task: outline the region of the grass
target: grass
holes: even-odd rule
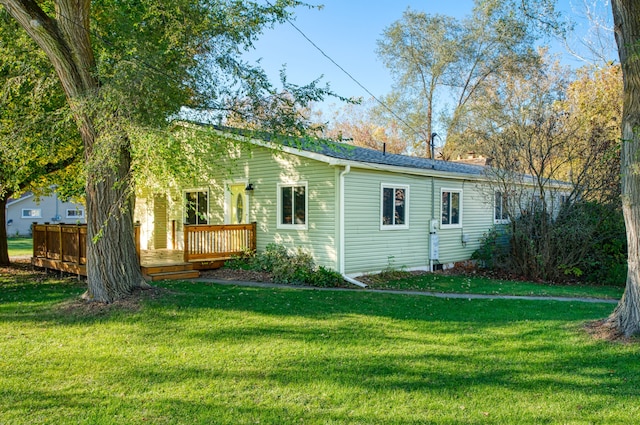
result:
[[[443,424],[635,423],[640,414],[640,344],[614,344],[592,339],[582,329],[585,322],[606,316],[612,309],[611,304],[570,302],[503,300],[459,300],[375,293],[239,287],[200,283],[164,282],[162,297],[145,296],[140,303],[81,309],[74,300],[85,289],[74,280],[59,280],[24,271],[0,271],[0,423],[5,424],[412,424],[434,423]]]
[[[385,289],[423,291],[453,293],[467,293],[497,295],[522,295],[568,297],[586,297],[620,299],[625,288],[616,286],[594,285],[581,284],[567,285],[502,280],[483,277],[436,274],[411,275],[410,273],[396,271],[373,277],[369,283],[370,288]]]
[[[9,257],[24,256],[31,256],[33,253],[33,242],[32,238],[20,237],[15,237],[11,238],[8,238],[8,249]]]

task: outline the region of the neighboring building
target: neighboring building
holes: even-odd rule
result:
[[[46,222],[51,223],[64,223],[69,224],[82,223],[86,223],[85,212],[85,207],[81,204],[70,202],[64,202],[59,199],[56,194],[49,196],[42,196],[38,198],[32,193],[28,193],[17,199],[9,200],[6,207],[6,226],[8,236],[27,236],[31,235],[31,225],[35,222],[41,224]]]
[[[232,173],[214,175],[172,197],[182,202],[170,202],[161,194],[140,193],[136,206],[136,219],[141,221],[141,249],[181,248],[183,223],[198,224],[226,224],[256,222],[258,252],[273,242],[292,249],[302,248],[313,256],[317,264],[329,267],[351,277],[380,271],[390,267],[411,270],[432,270],[470,259],[485,233],[496,225],[505,224],[505,218],[500,193],[494,190],[486,173],[487,167],[398,155],[331,142],[308,142],[298,139],[270,142],[268,137],[231,129],[218,128],[219,135],[240,141],[237,152],[229,155],[235,159],[220,170],[233,163]]]

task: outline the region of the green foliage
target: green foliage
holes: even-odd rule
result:
[[[321,287],[329,287],[338,286],[344,283],[342,276],[337,272],[322,266],[316,267],[312,256],[299,248],[293,255],[284,245],[271,243],[267,245],[264,251],[255,255],[245,255],[227,262],[224,267],[236,269],[264,271],[271,273],[274,283],[293,284],[304,284]]]
[[[581,202],[565,205],[556,218],[541,211],[521,215],[513,220],[506,234],[494,230],[486,235],[479,249],[474,253],[473,258],[479,260],[482,267],[500,270],[528,279],[558,282],[575,281],[609,285],[624,286],[626,279],[626,260],[627,256],[625,227],[621,209],[614,206],[590,202]]]
[[[480,241],[480,246],[472,255],[472,260],[477,260],[481,268],[493,269],[504,263],[508,254],[508,238],[507,229],[503,226],[497,226],[484,234]]]
[[[64,185],[74,190],[83,185],[74,183],[72,176],[77,175],[77,168],[64,175],[64,170],[80,160],[81,143],[75,124],[71,118],[64,94],[52,67],[43,52],[9,16],[3,7],[0,11],[0,197],[6,198],[29,190],[38,191],[53,183],[62,184],[65,179],[73,183]]]

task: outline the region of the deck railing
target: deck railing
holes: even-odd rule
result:
[[[86,265],[86,255],[87,229],[86,225],[66,224],[36,224],[34,223],[32,227],[33,241],[33,258],[41,258],[82,265]]]
[[[183,256],[185,262],[199,262],[201,267],[205,262],[219,262],[244,253],[248,251],[254,252],[256,248],[256,223],[236,225],[184,225],[184,251]],[[86,224],[77,225],[53,224],[40,224],[34,223],[32,227],[33,241],[33,265],[86,275],[87,229]],[[140,226],[136,225],[134,229],[137,255],[141,260],[140,245]]]
[[[240,255],[248,251],[253,252],[256,250],[256,222],[248,224],[224,225],[184,225],[184,262],[228,259],[234,256]]]

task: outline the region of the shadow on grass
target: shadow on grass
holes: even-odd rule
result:
[[[582,322],[609,314],[611,305],[541,301],[443,299],[362,292],[304,291],[286,288],[266,289],[183,282],[162,282],[162,296],[142,298],[138,309],[114,308],[88,314],[61,308],[83,292],[84,286],[72,281],[47,279],[33,283],[29,279],[0,276],[0,320],[19,330],[34,323],[29,335],[16,334],[12,341],[17,353],[37,333],[52,331],[41,344],[53,341],[73,347],[53,349],[51,353],[70,352],[69,361],[86,361],[101,365],[97,370],[83,368],[74,384],[58,384],[58,390],[14,387],[0,388],[0,394],[12,411],[72,411],[86,423],[166,423],[172,418],[187,418],[193,423],[426,423],[516,423],[597,422],[602,412],[625,406],[640,406],[640,368],[638,346],[618,346],[589,340],[576,332]],[[69,364],[50,361],[44,371],[34,372],[19,358],[14,365],[27,368],[33,379],[52,371],[64,376]],[[482,416],[480,409],[492,411],[501,406],[502,416],[492,421]],[[459,405],[475,406],[475,416],[465,416]],[[21,380],[21,371],[8,369],[6,379]]]
[[[578,321],[591,320],[607,316],[612,310],[612,305],[571,302],[483,299],[443,299],[421,296],[341,291],[326,291],[300,290],[293,288],[270,288],[240,287],[207,283],[177,282],[162,282],[153,291],[142,291],[134,299],[108,306],[99,305],[95,308],[85,308],[79,298],[86,289],[86,285],[72,278],[61,279],[39,272],[23,271],[20,276],[0,274],[0,320],[15,320],[52,321],[60,323],[90,322],[95,319],[102,321],[112,316],[121,320],[138,311],[140,306],[156,309],[155,314],[169,316],[166,321],[188,320],[189,312],[204,309],[241,312],[250,312],[273,316],[321,319],[355,315],[360,316],[385,317],[390,319],[447,322],[459,323],[463,326],[497,325],[529,320],[542,321]]]

